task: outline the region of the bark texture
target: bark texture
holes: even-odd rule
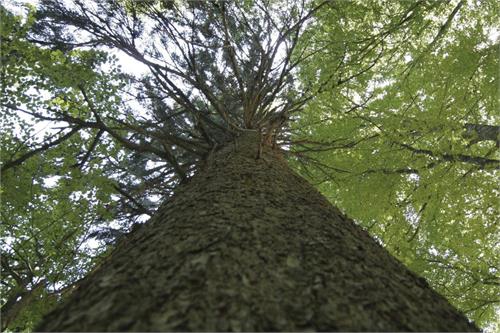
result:
[[[407,269],[380,246],[364,231],[344,216],[307,182],[288,168],[285,161],[269,147],[259,152],[258,133],[249,132],[214,155],[205,168],[179,189],[175,196],[160,208],[156,215],[144,226],[130,234],[116,249],[106,262],[96,269],[64,303],[45,318],[38,331],[295,331],[299,330],[346,331],[477,331],[476,327],[427,285],[425,281]]]

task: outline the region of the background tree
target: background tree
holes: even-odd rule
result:
[[[490,169],[496,162],[494,156],[436,151],[407,140],[418,135],[432,147],[436,138],[446,133],[446,126],[432,128],[433,115],[421,120],[420,114],[406,117],[407,111],[416,109],[415,94],[424,76],[438,73],[432,66],[424,66],[427,52],[413,54],[424,45],[432,50],[444,36],[456,35],[449,32],[452,21],[467,9],[470,17],[479,17],[479,8],[435,2],[395,3],[390,6],[374,3],[344,2],[297,6],[296,2],[195,3],[155,2],[76,2],[66,7],[55,1],[44,1],[28,41],[43,46],[41,52],[52,52],[64,57],[89,47],[104,46],[119,50],[147,66],[151,74],[141,78],[128,78],[130,83],[125,93],[141,103],[142,108],[128,100],[124,103],[103,96],[113,96],[114,89],[100,89],[118,78],[83,86],[70,82],[74,92],[69,94],[71,112],[65,112],[55,94],[36,113],[29,111],[38,120],[45,119],[76,133],[93,133],[79,140],[88,140],[86,153],[63,154],[78,158],[73,165],[99,155],[97,147],[113,147],[111,157],[102,157],[97,172],[114,181],[97,193],[119,192],[121,205],[108,218],[119,212],[140,216],[155,210],[154,197],[169,197],[177,185],[187,181],[222,146],[246,129],[260,129],[266,142],[283,146],[298,169],[323,182],[321,189],[381,239],[384,244],[415,270],[439,284],[448,270],[453,278],[445,281],[461,281],[453,254],[438,255],[444,246],[438,228],[423,230],[416,209],[427,203],[421,213],[439,205],[439,194],[422,185],[443,187],[439,173],[427,180],[421,173],[455,161],[482,166],[486,171],[482,179],[493,185]],[[467,299],[461,308],[468,311],[470,303],[483,313],[475,318],[486,321],[492,317],[498,282],[494,249],[486,252],[487,245],[479,253],[488,255],[493,267],[466,275],[474,279],[452,284],[461,293],[472,285],[483,286],[472,290],[480,299]],[[433,270],[418,264],[429,253],[447,265]],[[460,139],[486,123],[471,121],[460,125]],[[59,156],[56,145],[32,144],[28,156],[42,146]],[[474,135],[465,145],[473,149],[488,142]],[[491,230],[480,229],[471,239],[494,238]],[[415,193],[401,203],[395,200],[415,187],[420,189],[420,197]],[[397,82],[413,82],[407,94],[402,94]],[[493,199],[481,194],[478,210]],[[301,83],[293,80],[301,65]],[[412,242],[400,242],[405,233],[407,239],[413,235]],[[430,105],[419,105],[421,109],[438,110]],[[385,153],[374,157],[370,153],[378,149]],[[441,68],[441,62],[434,57],[434,68]],[[419,92],[421,96],[432,95],[430,89]],[[405,56],[418,60],[404,64]],[[488,11],[493,18],[496,8],[492,6]],[[438,157],[444,161],[430,166]],[[390,200],[374,201],[374,197],[385,198]],[[370,199],[356,197],[360,192]],[[119,145],[129,151],[118,152]],[[431,232],[432,238],[419,236]],[[95,177],[90,173],[85,184]],[[472,266],[465,260],[465,270]],[[493,210],[488,221],[494,221]],[[51,171],[39,176],[44,179]]]
[[[84,102],[83,90],[97,103],[111,112],[110,106],[117,104],[116,90],[124,83],[117,76],[116,67],[106,73],[101,66],[111,60],[104,52],[92,50],[73,50],[65,53],[55,49],[40,48],[27,39],[26,35],[34,21],[34,8],[27,7],[27,16],[23,19],[0,7],[1,32],[2,94],[1,100],[2,110],[1,146],[2,162],[2,262],[2,328],[31,328],[61,295],[70,291],[76,282],[85,275],[104,251],[104,245],[129,228],[138,214],[122,204],[118,197],[120,171],[115,166],[124,158],[119,156],[120,150],[111,140],[102,137],[102,131],[64,122],[53,126],[52,122],[60,117],[85,116],[89,111]]]

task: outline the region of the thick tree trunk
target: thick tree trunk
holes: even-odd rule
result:
[[[38,331],[178,331],[183,330],[206,331],[293,331],[297,330],[356,331],[362,330],[417,331],[472,331],[477,330],[442,297],[429,288],[425,281],[408,270],[380,246],[365,232],[344,216],[307,182],[290,170],[279,154],[266,147],[259,151],[259,137],[256,132],[248,132],[235,142],[219,151],[191,181],[180,188],[174,197],[167,202],[147,224],[134,232],[118,246],[109,259],[90,275],[64,304],[46,317]]]

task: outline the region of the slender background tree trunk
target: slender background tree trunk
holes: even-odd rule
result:
[[[109,259],[96,269],[64,303],[45,318],[38,331],[165,331],[169,330],[224,331],[332,330],[351,331],[365,330],[414,331],[472,331],[477,330],[442,297],[429,288],[425,281],[408,270],[351,221],[345,217],[308,183],[289,169],[278,153],[267,147],[259,149],[260,135],[251,131],[216,153],[189,183],[179,188],[175,196],[162,206],[151,220],[120,243]]]
[[[18,316],[25,309],[32,305],[34,301],[38,297],[40,297],[40,293],[43,291],[46,284],[46,280],[43,280],[33,285],[31,289],[27,289],[26,286],[21,286],[19,292],[12,294],[2,306],[0,316],[1,314],[1,331],[4,331]]]

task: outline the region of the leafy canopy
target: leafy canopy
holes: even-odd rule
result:
[[[498,194],[499,146],[500,142],[498,86],[499,50],[498,29],[494,28],[500,7],[494,3],[445,2],[400,2],[387,7],[384,3],[352,2],[341,6],[334,4],[322,10],[305,46],[318,51],[303,65],[302,78],[323,86],[323,91],[308,104],[297,123],[296,167],[317,185],[333,202],[367,229],[410,268],[422,275],[442,294],[480,325],[493,320],[498,324],[499,267]],[[315,148],[316,141],[324,144]]]

